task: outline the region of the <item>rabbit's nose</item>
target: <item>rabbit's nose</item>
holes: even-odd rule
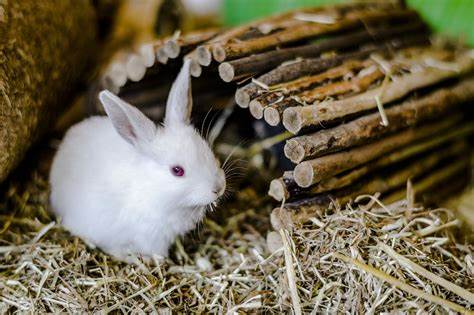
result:
[[[226,186],[225,175],[223,171],[221,170],[220,169],[219,176],[215,185],[215,187],[213,191],[216,194],[220,197],[225,191]]]
[[[219,197],[222,196],[225,190],[225,182],[224,185],[220,186],[215,188],[213,192]]]

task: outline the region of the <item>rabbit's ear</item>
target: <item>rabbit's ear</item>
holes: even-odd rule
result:
[[[165,127],[175,124],[190,124],[190,119],[192,107],[191,82],[190,73],[190,68],[191,60],[185,59],[181,70],[173,84],[168,97],[166,108],[165,123]]]
[[[104,90],[99,93],[99,98],[104,108],[114,127],[121,137],[136,147],[141,147],[152,141],[156,133],[156,125],[139,110],[126,102],[108,90]]]

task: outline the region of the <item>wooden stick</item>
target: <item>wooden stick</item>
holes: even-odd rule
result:
[[[433,188],[441,186],[446,186],[446,183],[450,183],[453,181],[459,181],[463,174],[469,171],[469,161],[464,159],[463,160],[459,160],[445,167],[430,173],[425,176],[414,183],[413,188],[416,196],[418,196],[429,191]],[[384,202],[390,203],[403,198],[404,194],[400,191],[396,191],[384,197]]]
[[[237,27],[231,29],[218,35],[211,39],[210,39],[208,43],[201,45],[196,48],[196,62],[200,65],[207,66],[211,63],[212,59],[212,55],[211,51],[213,43],[225,43],[233,39],[246,38],[246,34],[250,32],[254,36],[250,36],[250,38],[255,37],[255,33],[251,30],[263,20],[259,20]],[[285,13],[282,15],[276,16],[271,18],[285,17],[290,13]]]
[[[384,52],[409,46],[427,44],[427,35],[414,35],[412,36],[407,36],[402,39],[395,39],[386,41],[382,44],[364,48],[358,51],[341,54],[331,58],[322,58],[306,59],[289,64],[283,65],[259,77],[258,81],[268,86],[275,85],[279,83],[291,81],[304,76],[315,74],[340,65],[344,61],[350,59],[360,59],[365,58],[375,52]],[[244,108],[248,107],[250,100],[258,96],[261,88],[256,83],[250,83],[236,91],[235,100],[239,106]]]
[[[268,107],[274,107],[276,108],[282,106],[285,108],[290,106],[286,104],[293,101],[298,104],[294,105],[295,106],[300,105],[292,99],[285,99],[284,97],[288,95],[304,89],[321,82],[329,80],[334,80],[341,77],[354,70],[362,69],[364,63],[358,60],[350,60],[339,66],[328,70],[317,75],[304,77],[293,81],[273,86],[271,91],[252,100],[249,104],[249,109],[251,113],[255,118],[260,119],[264,113],[264,109]],[[285,104],[280,105],[282,101]]]
[[[275,92],[269,92],[251,101],[252,105],[262,111],[266,121],[273,126],[279,124],[284,110],[289,107],[299,106],[303,103],[310,102],[312,99],[301,99],[302,91],[310,89],[327,80],[335,81],[348,74],[358,72],[367,74],[377,65],[382,61],[375,62],[371,57],[363,62],[355,60],[351,60],[344,63],[338,67],[330,69],[320,74],[313,76],[305,77],[292,81],[271,86],[271,90],[275,90]],[[416,66],[427,58],[437,58],[442,60],[453,56],[446,50],[421,49],[408,49],[398,53],[390,60],[389,66],[393,74],[401,66]],[[292,97],[281,99],[275,103],[275,95],[270,95],[273,93],[284,96],[297,94],[298,101]],[[332,87],[336,89],[340,89],[344,87],[351,88],[343,79],[340,88],[337,83],[333,83]],[[331,94],[326,92],[323,96],[330,96]],[[362,90],[362,86],[358,86],[359,89]],[[322,88],[318,87],[315,92]],[[331,84],[327,87],[331,88]]]
[[[348,74],[361,69],[370,65],[374,65],[374,63],[370,61],[349,60],[345,62],[340,66],[335,67],[314,76],[308,76],[292,81],[272,86],[272,91],[262,95],[252,100],[249,105],[249,110],[255,117],[259,119],[263,116],[268,123],[273,126],[277,125],[280,121],[280,116],[284,109],[290,106],[296,106],[301,105],[292,98],[286,98],[284,97],[290,94],[294,94],[309,88],[319,83],[326,81],[339,79]]]
[[[276,179],[271,182],[268,194],[279,201],[293,199],[298,197],[317,194],[347,187],[371,173],[412,157],[421,153],[431,150],[436,147],[440,147],[435,154],[424,158],[420,158],[420,163],[427,165],[433,165],[449,157],[453,157],[460,156],[468,147],[464,141],[458,141],[445,146],[444,143],[453,139],[463,137],[474,131],[474,127],[465,126],[466,128],[455,130],[439,137],[409,146],[398,151],[393,152],[369,163],[349,171],[322,181],[315,185],[306,188],[302,188],[297,185],[292,172],[285,172],[281,178]]]
[[[278,66],[285,61],[300,58],[312,58],[319,57],[322,52],[333,50],[338,50],[353,47],[366,42],[374,42],[387,39],[404,34],[420,33],[426,31],[426,26],[420,22],[405,24],[388,28],[381,28],[376,26],[361,30],[330,38],[314,44],[288,48],[284,48],[250,56],[235,60],[221,63],[218,68],[220,77],[226,82],[236,81],[249,76],[269,70]]]
[[[144,76],[146,72],[146,67],[144,62],[140,55],[136,54],[131,54],[127,59],[125,66],[127,73],[127,77],[131,80],[135,82],[141,80]]]
[[[387,174],[382,174],[361,185],[353,192],[352,196],[342,196],[338,198],[339,204],[347,204],[357,196],[364,194],[374,194],[378,192],[383,194],[385,193],[404,186],[409,179],[415,180],[427,174],[435,174],[440,172],[454,174],[461,170],[466,168],[469,164],[469,158],[466,156],[462,156],[446,166],[437,169],[435,169],[439,164],[437,160],[436,153],[430,156],[430,160],[426,165],[418,161],[414,161],[408,165],[400,169],[396,169]]]
[[[264,112],[265,121],[270,125],[275,126],[279,124],[281,120],[281,115],[286,108],[299,105],[308,102],[322,101],[330,97],[336,97],[345,94],[365,91],[376,81],[384,77],[384,73],[374,65],[374,71],[361,76],[359,75],[351,79],[346,81],[330,83],[304,92],[278,103],[274,103],[270,106],[265,107]]]
[[[261,101],[263,98],[266,102],[270,102],[274,104],[284,99],[283,95],[279,93],[269,93],[269,95],[264,95],[251,101],[249,104],[249,110],[253,117],[257,119],[261,119],[262,118],[264,114],[264,110],[265,106],[264,106]]]
[[[394,135],[389,136],[375,142],[346,151],[336,153],[309,160],[301,163],[296,166],[294,172],[295,180],[300,187],[308,187],[330,177],[373,160],[396,149],[419,140],[430,137],[456,125],[461,119],[461,115],[456,115],[450,118],[447,118],[439,122],[427,124],[414,129],[409,129]]]
[[[287,200],[291,197],[290,192],[293,187],[298,187],[294,181],[293,172],[291,171],[285,171],[282,177],[275,179],[271,181],[269,186],[268,195],[272,197],[278,201]]]
[[[163,50],[164,53],[168,58],[173,59],[178,57],[181,51],[181,46],[178,44],[177,39],[170,39],[166,41],[164,45]]]
[[[376,2],[366,3],[352,3],[340,5],[298,9],[271,16],[233,28],[215,37],[207,43],[201,46],[199,55],[201,59],[195,59],[202,65],[209,65],[210,63],[209,57],[216,46],[220,46],[236,40],[242,42],[252,39],[257,39],[273,31],[275,27],[280,28],[282,21],[295,20],[297,25],[308,24],[303,21],[294,19],[295,15],[299,13],[305,13],[312,14],[332,12],[338,15],[347,13],[356,10],[361,10],[369,8],[373,8],[389,10],[395,8],[399,8],[399,6],[395,6],[391,4]]]
[[[199,46],[196,50],[196,54],[198,63],[203,66],[208,66],[211,64],[212,60],[212,55],[208,47],[204,46]]]
[[[386,109],[385,112],[389,122],[389,126],[383,126],[380,122],[380,117],[379,113],[370,114],[341,125],[328,129],[323,130],[307,135],[292,138],[286,142],[284,150],[285,156],[295,163],[299,163],[304,160],[313,158],[333,152],[350,148],[367,142],[385,135],[436,117],[450,110],[454,110],[458,107],[456,106],[468,101],[474,100],[474,77],[460,82],[448,88],[437,90],[421,98],[405,101],[399,105]]]
[[[180,54],[186,54],[200,44],[211,39],[217,35],[220,31],[217,29],[210,29],[206,30],[201,30],[192,32],[176,37],[172,37],[165,41],[164,47],[164,51],[169,58],[173,59],[177,58]]]
[[[104,77],[104,81],[110,82],[110,83],[113,87],[118,88],[122,87],[127,81],[127,72],[125,66],[125,64],[120,62],[112,62],[109,66],[105,73]]]
[[[274,228],[280,227],[278,218],[285,217],[285,221],[303,223],[310,219],[314,214],[327,209],[332,204],[336,204],[343,206],[363,194],[374,194],[378,192],[388,192],[398,187],[403,186],[408,179],[413,177],[410,173],[409,168],[414,167],[412,163],[403,170],[394,170],[391,174],[372,178],[365,182],[358,185],[353,185],[345,189],[342,189],[333,193],[327,193],[319,194],[309,198],[297,200],[293,202],[285,203],[284,208],[276,208],[272,211],[271,218],[271,223]],[[455,175],[467,169],[469,165],[469,158],[463,157],[443,167],[431,171],[425,176],[420,179],[413,182],[413,188],[417,193],[421,193],[431,188],[447,182],[447,180],[454,178]],[[401,189],[383,199],[387,203],[394,202],[405,196],[405,192],[400,195]]]
[[[183,57],[184,60],[189,59],[191,60],[190,71],[192,77],[200,77],[202,73],[202,68],[200,64],[198,63],[196,53],[197,55],[197,53],[196,49],[195,49]]]
[[[164,47],[161,47],[157,49],[156,54],[156,59],[162,64],[167,64],[169,58],[168,57],[165,51],[164,52]]]
[[[283,114],[283,124],[287,130],[295,134],[299,132],[302,128],[313,125],[318,125],[353,114],[372,109],[377,108],[377,103],[376,96],[383,103],[391,102],[401,98],[411,92],[418,89],[426,87],[451,78],[461,76],[474,70],[474,61],[468,52],[458,57],[451,65],[452,69],[441,68],[429,66],[425,66],[422,70],[405,75],[393,78],[393,81],[384,86],[369,91],[365,93],[341,100],[323,102],[315,105],[291,107],[285,110]]]
[[[141,56],[145,66],[148,68],[153,66],[155,62],[155,51],[152,43],[146,43],[139,46],[138,51],[140,55]]]
[[[313,89],[309,90],[297,95],[298,99],[302,102],[307,103],[311,103],[324,100],[330,97],[334,97],[348,93],[356,93],[365,91],[376,81],[386,76],[384,74],[378,67],[374,66],[372,71],[366,74],[362,73],[359,75],[349,80],[340,82],[329,83],[325,85],[317,87]]]
[[[125,85],[127,81],[127,71],[126,67],[127,59],[130,51],[120,51],[114,55],[110,63],[107,67],[103,75],[103,80],[109,82],[114,88],[119,88]]]
[[[383,10],[377,10],[353,12],[344,17],[334,24],[304,23],[300,25],[271,34],[242,42],[231,42],[224,44],[215,44],[212,49],[213,58],[220,63],[226,60],[239,58],[245,56],[274,48],[283,43],[291,43],[318,36],[361,26],[365,23],[373,23],[383,21],[390,19],[419,18],[415,11],[407,10],[394,9],[389,11]]]

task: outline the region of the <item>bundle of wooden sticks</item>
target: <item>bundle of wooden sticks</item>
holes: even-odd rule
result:
[[[292,11],[224,31],[214,30],[186,35],[177,35],[140,48],[141,58],[128,54],[109,66],[104,82],[135,104],[150,104],[164,99],[180,63],[170,61],[179,57],[192,59],[192,76],[206,78],[192,88],[194,92],[226,95],[238,85],[234,100],[240,107],[247,108],[256,119],[263,119],[271,126],[281,125],[294,136],[285,142],[284,155],[297,166],[270,183],[269,195],[285,204],[274,212],[288,211],[300,217],[328,206],[331,202],[346,203],[361,194],[383,193],[390,200],[400,197],[407,180],[412,180],[414,190],[418,193],[440,189],[439,197],[465,185],[469,167],[470,146],[467,140],[474,130],[467,105],[474,101],[474,55],[468,48],[448,43],[433,43],[429,29],[416,12],[396,2],[364,2]],[[145,92],[143,86],[154,86]],[[129,80],[138,82],[125,84]]]
[[[139,46],[119,51],[103,68],[96,83],[89,91],[89,97],[86,103],[87,110],[90,114],[103,113],[102,106],[97,99],[98,92],[103,89],[108,89],[139,108],[152,119],[160,120],[163,114],[166,101],[172,82],[176,77],[182,63],[182,59],[199,45],[216,36],[220,30],[212,29],[197,31],[184,34],[177,32],[172,36],[145,43]],[[204,77],[193,81],[193,98],[195,110],[207,113],[211,104],[214,109],[223,108],[227,106],[234,91],[233,87],[220,80],[215,76],[204,75]]]
[[[474,125],[469,120],[465,105],[474,100],[474,60],[472,52],[465,48],[452,45],[431,43],[429,29],[417,13],[395,3],[361,3],[310,9],[286,13],[221,33],[189,54],[199,69],[195,75],[202,73],[200,66],[216,69],[224,82],[253,80],[236,90],[235,99],[237,104],[248,109],[255,118],[264,120],[271,126],[283,125],[285,129],[296,136],[286,141],[284,152],[286,157],[296,164],[295,170],[286,172],[270,184],[269,195],[285,204],[274,212],[289,211],[300,218],[334,202],[345,204],[361,194],[381,193],[391,200],[401,197],[408,180],[412,180],[414,190],[419,194],[439,188],[446,194],[465,185],[469,168],[469,145],[466,138],[474,131]]]

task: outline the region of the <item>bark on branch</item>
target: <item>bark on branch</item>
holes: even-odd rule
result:
[[[373,109],[377,107],[377,97],[383,105],[384,104],[397,100],[405,96],[411,92],[443,81],[451,78],[458,77],[471,72],[474,70],[474,61],[469,53],[465,53],[452,63],[449,68],[430,66],[424,66],[422,70],[405,75],[395,77],[385,86],[380,87],[352,97],[334,101],[328,101],[313,105],[292,107],[285,110],[283,114],[283,124],[287,130],[295,134],[305,127],[322,124],[360,112]]]
[[[378,112],[364,116],[344,124],[339,125],[330,129],[322,130],[314,133],[293,138],[287,141],[284,150],[286,157],[295,163],[299,163],[304,160],[313,158],[366,143],[385,135],[439,116],[450,111],[454,112],[460,104],[474,100],[474,79],[468,79],[447,88],[437,90],[421,98],[409,100],[384,110],[390,125],[385,126],[380,123],[380,115]]]
[[[439,122],[427,124],[423,126],[413,129],[409,129],[394,135],[389,136],[372,143],[349,150],[343,151],[302,162],[296,166],[294,172],[295,180],[300,187],[308,187],[349,169],[353,168],[371,161],[406,145],[426,138],[440,135],[442,132],[451,128],[460,122],[462,118],[461,114],[447,118]]]

